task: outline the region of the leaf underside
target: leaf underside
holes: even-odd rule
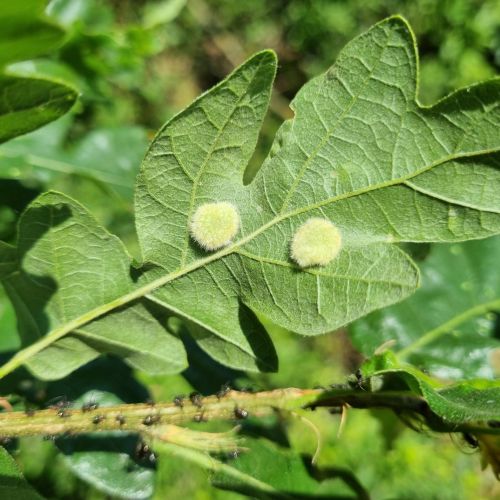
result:
[[[78,327],[27,363],[38,376],[60,377],[103,351],[121,354],[136,367],[140,363],[133,359],[138,344],[145,348],[143,370],[151,364],[161,371],[180,357],[182,346],[152,311],[153,306],[187,321],[196,340],[212,357],[233,367],[251,370],[274,370],[277,363],[272,342],[256,318],[255,312],[286,328],[308,336],[332,331],[374,310],[400,301],[415,291],[420,280],[417,266],[397,244],[404,242],[450,242],[483,238],[500,232],[500,200],[493,187],[499,184],[500,79],[495,79],[457,91],[431,107],[421,107],[416,100],[417,58],[413,34],[404,20],[395,16],[379,23],[346,46],[332,68],[303,87],[291,104],[295,117],[282,125],[270,154],[251,184],[243,185],[243,172],[253,152],[269,99],[276,66],[275,56],[270,50],[258,53],[168,122],[155,137],[143,161],[135,191],[135,218],[144,267],[130,273],[130,259],[118,241],[97,225],[84,208],[61,194],[49,193],[36,200],[21,219],[17,258],[5,283],[17,310],[22,338],[26,345],[76,320]],[[330,218],[341,231],[343,246],[337,258],[326,266],[301,270],[289,258],[289,245],[295,229],[310,217]],[[189,237],[188,222],[199,204],[218,201],[233,202],[241,217],[241,229],[231,245],[217,252],[205,252]],[[162,351],[150,347],[161,339],[166,343]],[[170,371],[179,370],[184,361],[171,365]],[[123,299],[135,291],[134,302]],[[55,355],[65,369],[54,366]],[[145,335],[152,335],[146,349]]]

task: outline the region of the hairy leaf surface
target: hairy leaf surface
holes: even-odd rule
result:
[[[95,293],[85,302],[74,301],[80,312],[44,322],[43,332],[51,330],[45,344],[74,332],[61,341],[82,342],[83,335],[109,336],[105,324],[114,322],[105,314],[130,314],[129,303],[145,298],[140,307],[159,306],[189,322],[200,345],[216,359],[233,367],[248,369],[272,369],[276,363],[271,341],[253,313],[263,314],[276,324],[308,336],[331,331],[370,312],[399,301],[414,292],[419,282],[418,270],[410,257],[397,246],[401,242],[456,241],[483,238],[500,232],[500,215],[493,191],[483,190],[484,183],[498,183],[496,157],[500,144],[499,78],[457,91],[431,107],[421,107],[416,99],[417,57],[413,34],[404,20],[395,16],[379,23],[345,47],[333,68],[304,86],[291,105],[296,116],[282,125],[270,154],[251,184],[243,184],[243,173],[252,154],[269,100],[276,64],[275,55],[269,51],[258,53],[168,122],[156,135],[145,157],[137,180],[135,203],[136,226],[144,264],[135,282],[125,277],[126,258],[120,257],[121,269],[106,268],[107,279],[118,273],[112,284],[89,275],[86,290],[107,288],[106,296]],[[290,242],[296,229],[310,217],[329,218],[341,232],[342,247],[338,256],[326,266],[300,269],[290,260]],[[188,228],[191,217],[200,204],[227,200],[236,207],[241,218],[240,230],[230,245],[216,252],[206,252],[191,239]],[[69,262],[64,273],[47,272],[51,291],[76,289]],[[98,262],[107,257],[103,250],[86,246],[84,261]],[[60,248],[60,231],[55,227],[52,240]],[[446,182],[453,171],[461,171],[454,183]],[[80,224],[72,225],[70,216],[75,245]],[[38,261],[29,272],[41,274]],[[81,353],[79,343],[67,347]],[[40,314],[45,314],[45,304],[38,304]],[[27,263],[33,250],[25,249]]]

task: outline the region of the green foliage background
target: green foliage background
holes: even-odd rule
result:
[[[494,0],[407,0],[403,1],[253,0],[247,3],[228,0],[169,0],[159,1],[53,0],[46,11],[50,19],[65,30],[64,44],[45,48],[51,55],[29,54],[30,61],[15,62],[6,69],[17,76],[43,76],[70,82],[82,95],[72,113],[41,129],[0,146],[0,240],[14,242],[16,220],[28,202],[47,189],[58,189],[83,203],[112,232],[121,237],[133,255],[138,253],[132,220],[132,193],[135,176],[151,136],[161,124],[257,50],[271,48],[277,51],[280,63],[275,90],[259,143],[246,175],[250,180],[267,153],[282,120],[291,116],[288,103],[305,82],[328,68],[346,42],[386,16],[400,12],[409,20],[417,36],[421,58],[420,101],[428,105],[455,88],[496,75],[500,66],[500,4]],[[373,498],[452,499],[487,499],[500,494],[490,471],[480,472],[478,456],[470,454],[466,444],[410,431],[386,412],[350,412],[343,433],[337,438],[339,417],[319,413],[311,416],[325,439],[318,465],[339,467],[338,494],[352,494],[351,474]],[[179,376],[155,377],[136,374],[155,399],[168,400],[177,393],[197,389],[211,393],[228,379],[263,389],[289,386],[306,387],[338,381],[359,367],[362,353],[371,354],[376,347],[363,343],[363,329],[371,327],[361,323],[354,328],[354,346],[346,332],[312,338],[299,337],[270,326],[280,359],[279,373],[247,376],[215,366],[195,350],[188,370]],[[105,498],[104,494],[66,472],[71,465],[57,454],[53,443],[32,439],[23,441],[18,458],[26,477],[45,495],[60,498]],[[156,498],[240,498],[237,494],[209,489],[207,474],[177,460],[161,460],[156,478]],[[3,353],[18,349],[14,315],[0,288],[0,348]],[[20,379],[42,402],[53,396],[71,393],[70,382],[50,384],[35,382],[22,373]],[[289,424],[290,438],[295,449],[311,454],[315,446],[314,436],[298,421]],[[439,250],[419,247],[411,250],[423,259],[428,253],[439,262]],[[477,320],[490,333],[498,319],[490,314]],[[436,362],[448,369],[443,375],[452,378],[459,366],[438,358]],[[500,375],[499,360],[490,363],[488,377]],[[471,348],[480,355],[483,344],[472,339]],[[480,255],[488,249],[467,247],[465,251]],[[410,314],[403,310],[387,312],[396,316]],[[473,375],[484,376],[481,365]],[[371,318],[375,324],[385,318]]]

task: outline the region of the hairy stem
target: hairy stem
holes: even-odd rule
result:
[[[176,403],[138,404],[125,404],[93,409],[64,407],[54,408],[32,412],[8,412],[0,413],[0,437],[19,437],[33,435],[67,435],[106,431],[122,431],[154,435],[158,433],[153,430],[163,426],[184,425],[191,422],[200,422],[216,420],[232,422],[247,416],[260,417],[271,415],[277,410],[293,411],[302,408],[314,409],[318,407],[333,408],[337,409],[347,405],[356,408],[388,408],[399,413],[404,412],[419,415],[430,428],[442,432],[495,432],[490,428],[484,428],[473,424],[461,425],[448,424],[437,415],[433,413],[423,398],[404,391],[392,391],[370,392],[346,387],[334,389],[304,389],[288,388],[254,393],[230,391],[223,396],[210,396],[183,400]]]

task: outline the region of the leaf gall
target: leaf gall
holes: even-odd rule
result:
[[[237,233],[240,225],[240,217],[235,206],[228,202],[214,202],[200,205],[192,216],[189,227],[192,238],[203,248],[210,251],[216,250],[224,247],[230,244],[232,240]]]
[[[324,266],[331,262],[339,253],[342,245],[342,240],[341,235],[337,227],[329,220],[317,217],[314,217],[309,219],[297,229],[293,237],[291,245],[291,258],[302,268],[314,266]]]

